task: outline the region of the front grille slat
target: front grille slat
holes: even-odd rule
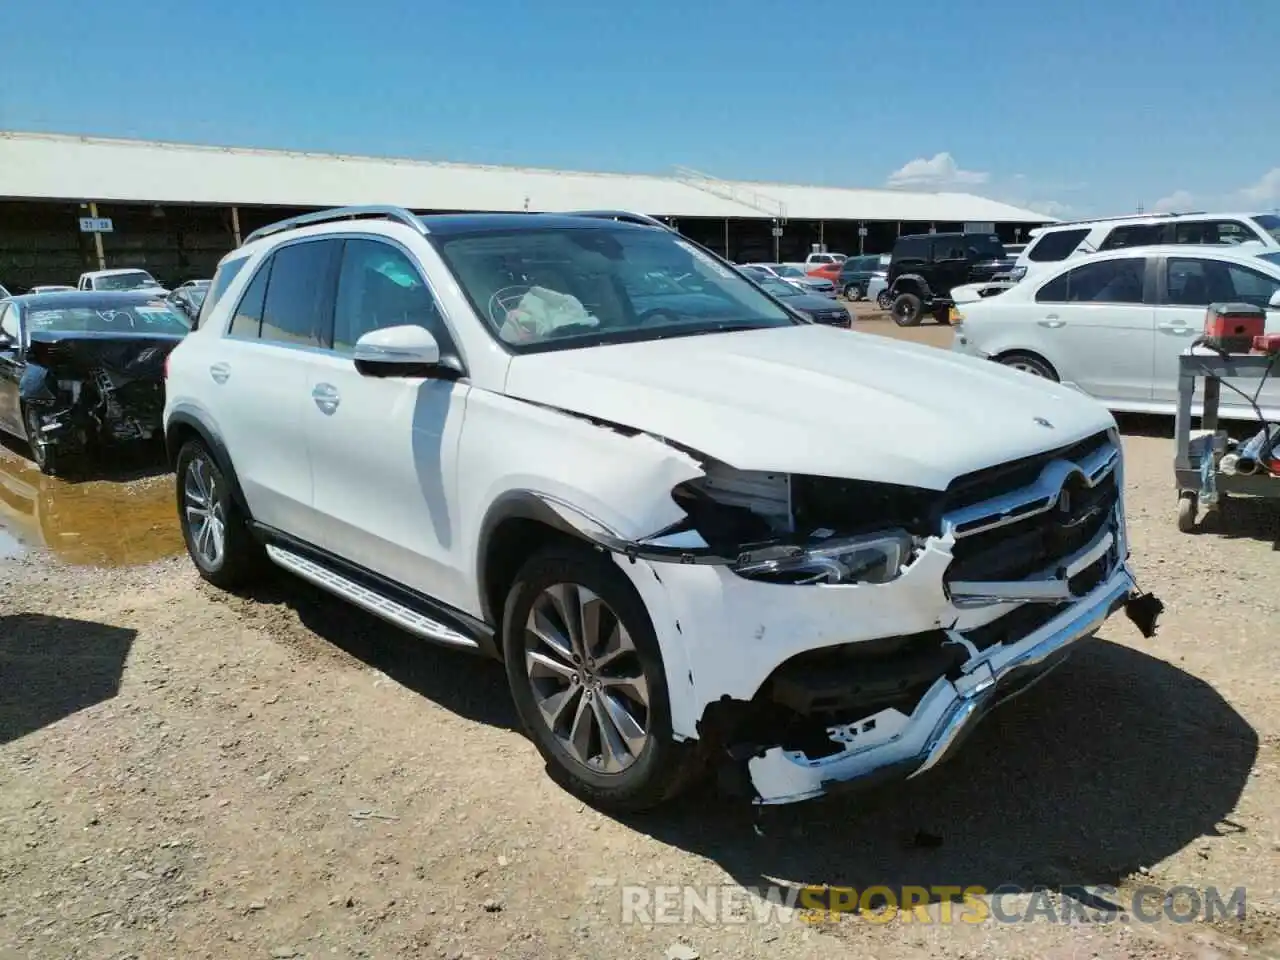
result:
[[[953,516],[952,529],[956,539],[952,549],[952,559],[945,576],[945,581],[1017,581],[1048,571],[1095,540],[1117,517],[1120,492],[1119,471],[1113,463],[1104,474],[1098,463],[1108,464],[1108,452],[1116,449],[1108,433],[1103,432],[1064,448],[960,477],[947,489],[948,511],[964,511]],[[1056,460],[1074,463],[1091,476],[1081,476],[1080,470],[1067,474],[1061,488],[1045,489],[1054,472],[1044,473]],[[1059,463],[1056,476],[1065,472]],[[1019,501],[1020,492],[1027,494],[1025,500]]]

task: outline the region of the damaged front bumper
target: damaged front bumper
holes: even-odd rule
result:
[[[820,796],[836,785],[912,777],[934,766],[947,756],[990,709],[1028,687],[1063,660],[1074,643],[1092,636],[1109,616],[1138,593],[1128,565],[1123,565],[1107,580],[1075,604],[1015,644],[997,646],[966,662],[958,679],[938,678],[908,717],[893,708],[830,732],[833,739],[845,745],[840,752],[813,760],[801,752],[775,747],[747,760],[748,774],[761,804],[785,804]]]

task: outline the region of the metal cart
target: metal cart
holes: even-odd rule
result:
[[[1219,497],[1238,495],[1280,498],[1280,479],[1265,473],[1249,475],[1230,475],[1221,473],[1216,466],[1223,450],[1216,440],[1222,378],[1251,378],[1261,380],[1275,366],[1274,373],[1280,375],[1280,362],[1271,356],[1247,354],[1223,356],[1209,350],[1193,348],[1193,352],[1183,354],[1179,359],[1178,400],[1175,421],[1175,477],[1179,496],[1177,526],[1181,532],[1194,532],[1204,481],[1202,469],[1204,456],[1215,457],[1212,480]],[[1204,380],[1203,410],[1199,429],[1193,437],[1191,427],[1193,401],[1197,377]]]

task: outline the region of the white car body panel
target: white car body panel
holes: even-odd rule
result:
[[[1118,412],[1172,413],[1176,403],[1178,358],[1202,332],[1206,307],[1159,304],[1037,303],[1037,290],[1086,261],[1075,257],[1054,265],[1041,265],[1011,289],[995,296],[979,297],[977,284],[955,289],[962,321],[952,348],[955,352],[991,359],[1012,352],[1032,353],[1046,360],[1057,372],[1062,383],[1083,391]],[[1251,253],[1231,248],[1182,245],[1128,248],[1094,255],[1088,261],[1157,257],[1197,258],[1242,266],[1280,282],[1280,267]],[[1221,394],[1221,413],[1226,418],[1257,419],[1254,409],[1229,387]],[[1258,401],[1268,419],[1280,418],[1280,380],[1265,383]],[[1267,310],[1266,332],[1280,334],[1280,310]],[[1227,381],[1251,395],[1259,386],[1256,381]],[[1193,408],[1197,413],[1203,406],[1198,400]]]

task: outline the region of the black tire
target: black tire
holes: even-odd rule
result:
[[[696,766],[696,749],[672,739],[668,693],[661,654],[650,618],[639,595],[607,556],[583,546],[565,544],[548,547],[529,559],[517,574],[504,606],[502,637],[505,666],[515,706],[525,728],[546,763],[551,777],[567,790],[597,808],[618,812],[635,812],[649,809],[673,797],[688,781]],[[536,602],[542,603],[547,591],[558,585],[574,585],[590,591],[607,606],[607,610],[625,630],[634,645],[630,670],[641,669],[648,692],[644,745],[626,767],[616,772],[597,771],[578,759],[552,729],[539,706],[526,655],[532,647],[535,655],[548,646],[525,627]],[[577,689],[576,698],[565,692],[566,713],[577,711],[587,696],[588,675],[580,671],[580,678],[567,681],[548,673],[543,682],[553,685],[570,683],[566,690]],[[602,738],[597,734],[592,744],[599,745]]]
[[[1006,366],[1021,370],[1029,374],[1054,382],[1059,382],[1059,377],[1055,370],[1047,361],[1035,354],[1027,352],[1010,352],[999,357],[998,362]]]
[[[892,306],[892,299],[887,290],[881,290],[877,295],[876,302],[878,307],[882,310],[888,312]]]
[[[42,473],[49,476],[58,476],[62,466],[60,452],[54,447],[45,445],[34,437],[40,432],[40,425],[35,408],[24,403],[22,409],[23,424],[26,432],[28,445],[33,461]]]
[[[861,300],[864,295],[860,286],[854,282],[845,286],[843,291],[843,295],[845,299],[851,302],[856,302]]]
[[[938,325],[949,326],[951,325],[950,321],[949,308],[942,308],[934,311],[934,319]]]
[[[894,322],[901,327],[913,327],[920,324],[922,317],[922,302],[920,297],[911,293],[901,293],[894,298],[891,308],[891,312]]]
[[[213,456],[200,440],[190,440],[180,449],[176,463],[176,500],[180,526],[188,552],[201,577],[220,589],[233,589],[243,585],[261,573],[265,567],[265,553],[249,528],[247,515],[241,510],[231,492],[230,484]],[[195,488],[199,485],[191,474],[196,469],[205,479],[210,514],[220,519],[222,532],[222,549],[216,557],[207,549],[204,541],[198,542],[199,531],[192,528],[193,520],[200,519],[194,511],[195,501],[189,501],[188,482]]]

